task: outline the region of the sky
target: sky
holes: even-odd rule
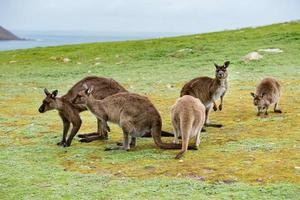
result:
[[[199,33],[253,26],[257,26],[300,19],[300,0],[0,0],[0,25],[10,30],[29,30],[52,31],[86,31],[119,32],[167,32],[190,33]]]

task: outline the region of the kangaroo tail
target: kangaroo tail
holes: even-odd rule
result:
[[[171,132],[163,131],[162,129],[161,134],[161,136],[164,137],[174,137],[174,134],[170,133]],[[144,137],[148,138],[152,137],[152,136],[151,132],[149,132],[145,133],[142,137]]]
[[[166,137],[174,137],[174,134],[163,130],[161,130],[161,136]]]
[[[161,137],[161,125],[157,124],[152,127],[151,132],[153,138],[156,145],[162,149],[181,149],[182,147],[182,145],[181,144],[177,144],[167,143],[162,142]],[[189,146],[189,149],[193,149],[195,148],[191,146],[190,148]]]

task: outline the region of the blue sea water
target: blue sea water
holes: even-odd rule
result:
[[[20,49],[24,49],[36,47],[56,46],[61,45],[72,44],[89,43],[98,42],[121,41],[135,40],[144,39],[166,37],[180,35],[180,33],[119,33],[97,32],[91,32],[69,31],[50,31],[46,32],[40,31],[11,31],[19,37],[27,40],[5,41],[0,41],[0,51]]]

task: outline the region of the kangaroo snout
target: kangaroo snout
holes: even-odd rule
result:
[[[44,113],[45,111],[44,107],[42,106],[37,110],[41,113]]]

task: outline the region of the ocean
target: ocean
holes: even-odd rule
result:
[[[55,46],[71,44],[89,43],[98,42],[122,41],[146,39],[166,37],[182,35],[181,33],[123,33],[93,32],[71,31],[46,31],[48,32],[42,31],[11,31],[16,35],[21,38],[27,39],[26,40],[8,41],[0,41],[0,51],[20,49],[24,49],[38,47]]]

